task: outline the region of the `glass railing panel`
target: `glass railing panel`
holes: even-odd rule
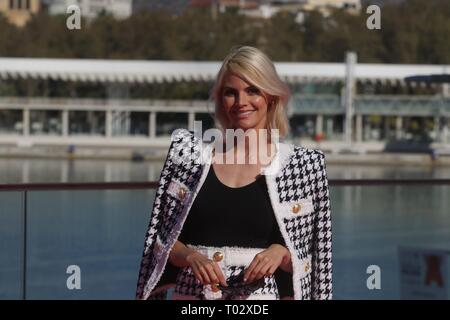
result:
[[[22,192],[0,192],[0,299],[22,299],[23,279],[23,246],[24,224],[22,206]]]
[[[397,185],[399,186],[355,186],[331,187],[334,257],[334,298],[339,299],[401,299],[400,280],[399,247],[430,249],[450,250],[450,186]],[[381,283],[381,289],[368,290],[367,280],[374,272],[367,273],[367,268],[372,265],[380,267]]]
[[[133,299],[134,297],[140,260],[142,253],[145,233],[148,225],[155,190],[88,190],[86,191],[33,191],[28,193],[28,238],[27,299]]]
[[[0,248],[2,252],[0,263],[1,280],[0,295],[2,299],[21,299],[24,293],[21,288],[26,284],[26,299],[133,299],[145,235],[156,190],[95,190],[73,191],[27,191],[27,210],[26,283],[23,277],[23,218],[21,210],[21,192],[0,192]],[[399,249],[403,247],[450,250],[450,185],[409,185],[405,184],[378,186],[334,186],[330,187],[333,230],[333,259],[334,299],[401,299]],[[369,265],[380,267],[381,288],[370,290],[367,285]],[[81,288],[76,290],[78,274]]]

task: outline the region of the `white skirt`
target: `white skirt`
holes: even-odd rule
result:
[[[173,300],[274,300],[279,300],[279,295],[274,275],[264,277],[264,278],[249,284],[243,283],[241,279],[246,269],[254,259],[255,255],[266,249],[233,247],[212,247],[187,245],[208,257],[210,259],[217,262],[223,273],[227,281],[228,287],[220,288],[219,292],[211,290],[211,286],[198,283],[190,267],[182,268],[177,275],[176,284],[172,297]]]

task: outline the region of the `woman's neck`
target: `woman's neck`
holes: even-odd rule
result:
[[[271,137],[264,133],[258,132],[258,134],[249,134],[246,131],[244,135],[225,136],[225,141],[222,141],[222,148],[219,153],[219,157],[224,157],[223,163],[228,164],[255,164],[264,166],[269,164],[273,157],[275,152],[275,146],[271,141]]]

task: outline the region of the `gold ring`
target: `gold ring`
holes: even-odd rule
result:
[[[220,284],[221,283],[217,283],[215,284],[214,284],[210,287],[212,287],[212,291],[215,292],[217,292],[221,290],[218,288]]]

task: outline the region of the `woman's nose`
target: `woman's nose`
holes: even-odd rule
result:
[[[236,104],[239,105],[246,105],[247,103],[248,98],[246,92],[239,92],[237,95],[236,100]]]

